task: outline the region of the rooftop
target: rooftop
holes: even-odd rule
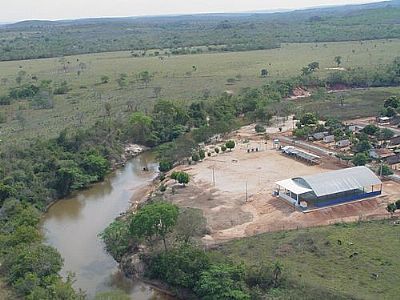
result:
[[[370,186],[381,184],[380,180],[369,168],[360,166],[362,167],[356,167],[327,172],[314,175],[299,177],[285,180],[277,182],[277,184],[297,194],[302,194],[313,191],[317,197],[319,197],[359,189]]]

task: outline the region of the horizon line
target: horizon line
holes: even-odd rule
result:
[[[6,21],[0,20],[0,25],[11,25],[26,22],[34,21],[51,22],[74,21],[82,20],[111,19],[118,19],[141,18],[164,17],[175,17],[190,16],[213,15],[243,14],[272,14],[290,12],[307,10],[339,7],[350,6],[360,6],[368,4],[379,3],[389,3],[393,0],[367,0],[366,2],[353,4],[352,3],[335,5],[323,5],[307,6],[296,8],[287,8],[265,9],[261,9],[246,11],[236,11],[214,12],[209,12],[175,13],[177,14],[171,13],[149,14],[137,15],[103,16],[92,16],[73,18],[50,19],[40,18],[25,19]]]

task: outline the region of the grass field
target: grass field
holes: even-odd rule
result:
[[[16,86],[15,80],[19,71],[26,71],[23,83],[31,81],[32,76],[36,76],[38,82],[49,78],[56,84],[66,80],[72,89],[67,95],[54,96],[54,109],[31,110],[28,101],[22,101],[9,106],[1,106],[0,111],[6,112],[7,122],[1,125],[2,140],[11,142],[34,136],[53,136],[67,126],[90,126],[104,114],[104,103],[111,103],[114,116],[120,118],[126,115],[127,102],[131,101],[137,108],[145,110],[156,100],[154,88],[161,87],[159,98],[186,101],[203,98],[205,89],[209,91],[211,96],[217,95],[227,90],[237,91],[244,87],[261,85],[267,80],[260,77],[260,69],[268,68],[270,80],[288,77],[299,74],[302,67],[313,61],[319,61],[321,70],[317,73],[323,75],[330,71],[324,68],[334,67],[334,57],[339,55],[343,57],[343,68],[361,66],[372,68],[391,62],[400,48],[400,40],[374,40],[376,41],[300,44],[285,44],[279,49],[257,51],[201,54],[165,57],[162,61],[159,57],[147,57],[133,58],[129,52],[119,52],[83,55],[60,58],[8,62],[0,62],[0,95],[6,94],[9,88]],[[148,71],[154,76],[147,86],[137,80],[137,74],[143,71]],[[16,119],[16,115],[19,110],[26,120],[25,130],[21,130],[21,125]],[[126,86],[122,88],[115,82],[122,74],[127,74]],[[102,74],[107,76],[111,79],[105,84],[100,84]],[[232,85],[226,82],[229,78],[236,78]],[[373,97],[381,92],[377,91]]]
[[[322,296],[329,292],[332,299],[398,299],[400,288],[398,284],[398,273],[400,269],[400,261],[398,257],[400,226],[393,226],[393,221],[375,221],[377,222],[342,224],[304,230],[264,234],[227,243],[214,252],[215,257],[222,260],[226,257],[250,265],[279,260],[284,266],[284,273],[290,283],[287,288],[280,291],[274,291],[272,295],[282,299],[310,299],[310,293]]]
[[[384,101],[389,97],[395,95],[400,95],[400,87],[387,87],[385,88],[379,88],[359,89],[346,91],[325,95],[320,99],[315,100],[309,99],[295,102],[298,110],[306,112],[313,112],[322,117],[336,117],[343,120],[372,116],[376,115],[382,110]],[[343,106],[342,103],[341,97],[343,100]]]

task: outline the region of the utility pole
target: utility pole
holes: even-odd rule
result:
[[[248,198],[248,189],[247,180],[246,182],[246,186],[245,184],[246,188],[246,197],[245,201],[247,204]]]
[[[213,166],[212,171],[212,176],[213,184],[215,187],[215,166]]]

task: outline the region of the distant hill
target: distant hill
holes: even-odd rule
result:
[[[221,14],[210,14],[113,18],[95,18],[72,20],[50,21],[31,20],[0,26],[0,60],[15,60],[108,51],[157,49],[166,49],[177,54],[189,53],[199,51],[198,46],[207,46],[213,51],[237,51],[274,48],[285,42],[320,42],[393,38],[400,38],[400,0],[367,4],[323,7],[281,12],[265,11]]]

